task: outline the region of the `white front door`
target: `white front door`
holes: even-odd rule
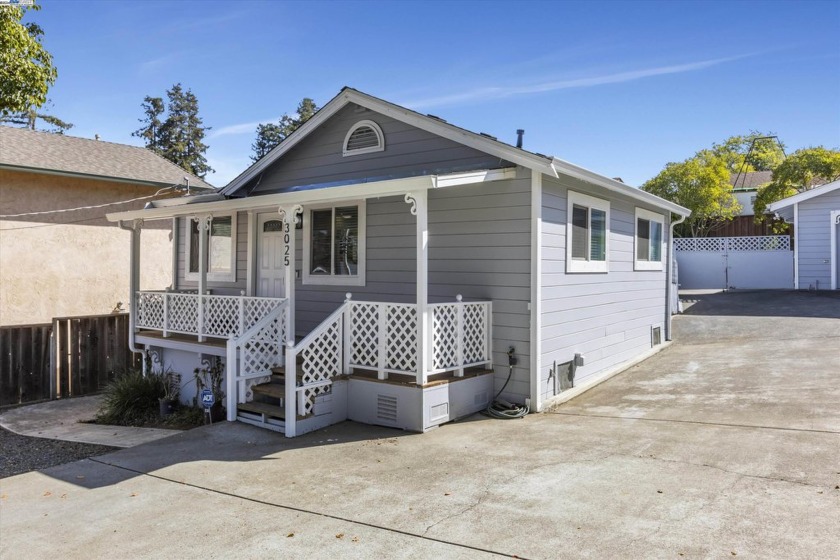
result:
[[[284,256],[285,246],[283,228],[283,222],[276,213],[258,214],[257,270],[257,296],[264,297],[285,297],[284,272]]]

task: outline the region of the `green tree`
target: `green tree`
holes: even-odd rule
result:
[[[764,133],[752,130],[749,134],[732,136],[721,143],[715,143],[711,146],[713,152],[724,159],[729,170],[734,176],[742,172],[763,171],[771,171],[785,159],[784,145],[772,132]]]
[[[159,97],[146,96],[143,103],[141,104],[145,117],[138,120],[145,125],[132,133],[132,136],[139,137],[144,140],[146,148],[160,155],[163,151],[162,146],[163,142],[161,130],[162,124],[161,117],[165,111],[163,99]]]
[[[690,209],[693,213],[679,228],[678,233],[684,236],[701,237],[718,228],[738,214],[741,208],[733,194],[729,181],[730,173],[725,159],[709,150],[703,150],[691,158],[679,163],[668,163],[658,175],[644,184],[641,189]]]
[[[1,6],[0,11],[0,114],[27,113],[33,108],[41,107],[46,101],[49,88],[54,84],[57,77],[57,71],[52,62],[52,57],[42,44],[43,30],[35,23],[21,23],[25,13],[25,8],[14,6]],[[36,11],[41,7],[34,5],[29,8]]]
[[[0,115],[0,123],[10,124],[28,128],[31,130],[40,130],[58,134],[62,134],[74,126],[74,125],[46,112],[42,109],[38,109],[33,106],[26,111],[22,112]],[[52,128],[36,128],[37,121],[41,121]],[[48,100],[47,102],[52,108],[52,103]]]
[[[757,221],[764,221],[767,206],[773,202],[811,189],[817,186],[840,179],[840,151],[827,149],[823,147],[814,147],[798,150],[789,156],[781,163],[773,169],[772,181],[758,191],[754,205],[754,211]]]
[[[256,131],[256,138],[252,146],[254,154],[250,157],[254,163],[262,158],[313,116],[319,108],[311,98],[304,98],[298,105],[295,116],[283,115],[276,123],[258,124]]]
[[[198,100],[191,90],[185,90],[179,82],[167,90],[166,116],[164,120],[164,103],[162,98],[146,96],[143,103],[144,118],[139,121],[145,125],[131,134],[144,139],[146,147],[182,168],[201,178],[213,170],[206,161],[205,153],[208,147],[203,141],[205,134],[210,128],[203,125],[203,121],[199,114]]]

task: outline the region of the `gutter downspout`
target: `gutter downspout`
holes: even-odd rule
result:
[[[673,248],[674,240],[674,230],[675,226],[683,222],[687,216],[681,215],[678,220],[674,221],[670,224],[669,238],[667,247],[666,276],[666,298],[665,337],[665,341],[672,341],[672,310],[671,306],[672,298],[672,292],[673,258],[674,252]]]
[[[144,376],[147,372],[147,365],[143,351],[138,349],[135,344],[136,298],[136,294],[139,282],[139,270],[137,266],[137,258],[139,258],[139,229],[143,220],[136,220],[130,225],[126,226],[121,219],[118,223],[119,228],[126,231],[130,231],[131,235],[130,267],[129,288],[130,292],[129,297],[129,332],[128,345],[131,352],[139,355],[140,353]]]

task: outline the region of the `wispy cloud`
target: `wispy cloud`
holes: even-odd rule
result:
[[[426,108],[505,98],[514,96],[549,92],[575,88],[583,88],[628,82],[651,77],[691,72],[701,70],[754,55],[744,55],[693,62],[679,65],[664,66],[597,76],[545,82],[522,86],[492,86],[479,88],[454,94],[407,101],[402,104],[410,108]]]
[[[138,68],[140,74],[145,75],[153,73],[169,64],[174,62],[181,58],[184,53],[182,52],[173,52],[160,57],[142,62]]]
[[[257,121],[235,124],[213,129],[208,135],[208,139],[216,138],[224,136],[247,134],[253,134],[255,131],[258,125],[271,122],[273,123],[278,121],[279,117],[269,118]]]

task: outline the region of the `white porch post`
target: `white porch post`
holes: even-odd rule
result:
[[[286,340],[281,342],[284,347],[285,357],[284,408],[285,437],[296,437],[297,398],[296,369],[296,356],[294,352],[295,342],[294,294],[295,288],[295,226],[301,219],[297,216],[303,212],[302,206],[297,205],[287,210],[284,206],[277,209],[283,221],[284,244],[286,252],[284,256],[284,270],[285,296],[288,302],[285,330],[286,334]]]
[[[206,340],[204,333],[204,296],[207,290],[208,238],[210,232],[212,220],[212,215],[208,214],[198,217],[199,245],[199,278],[197,302],[198,307],[197,311],[198,321],[198,341],[202,342]]]
[[[417,322],[417,385],[426,384],[428,376],[430,348],[428,294],[428,194],[425,189],[405,194],[405,202],[412,204],[411,211],[416,217],[416,276]]]

